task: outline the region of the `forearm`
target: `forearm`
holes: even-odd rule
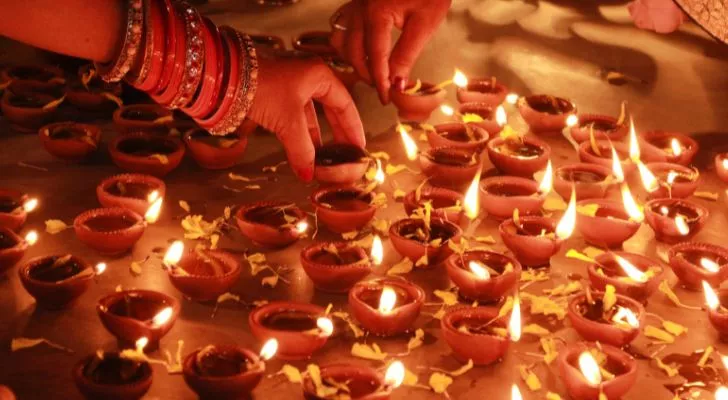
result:
[[[122,39],[124,24],[126,20],[124,1],[117,0],[0,0],[0,6],[3,16],[0,20],[0,35],[54,52],[101,62],[107,62],[113,59]]]

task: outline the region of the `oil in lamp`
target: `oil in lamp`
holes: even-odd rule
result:
[[[392,279],[376,279],[357,283],[349,292],[348,302],[350,311],[356,320],[360,322],[362,326],[372,334],[380,336],[390,336],[406,332],[412,329],[413,325],[419,314],[425,298],[425,293],[420,287],[406,280]]]
[[[506,219],[513,215],[514,210],[518,209],[522,215],[535,215],[540,213],[543,204],[553,185],[553,175],[550,161],[549,161],[540,183],[528,178],[509,176],[497,176],[484,179],[480,182],[481,194],[481,205],[488,215],[498,219]]]

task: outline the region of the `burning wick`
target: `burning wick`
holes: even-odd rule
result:
[[[682,215],[677,215],[674,220],[675,225],[680,235],[685,236],[689,234],[690,232],[690,227],[688,226],[686,218]]]
[[[385,176],[384,172],[382,168],[381,162],[378,158],[376,161],[377,167],[376,173],[374,179],[379,185],[383,184],[385,180]]]
[[[498,106],[495,113],[495,119],[497,123],[500,127],[504,127],[507,123],[507,115],[505,110],[502,106]]]
[[[522,400],[523,398],[521,393],[517,385],[515,384],[513,384],[511,390],[511,400]]]
[[[156,190],[155,190],[148,194],[148,196],[147,199],[149,203],[154,203],[159,197],[159,192]]]
[[[172,243],[165,255],[163,259],[163,264],[168,267],[172,267],[176,265],[181,259],[184,251],[184,243],[178,240]]]
[[[645,189],[648,193],[652,193],[659,189],[659,183],[655,176],[646,166],[642,161],[638,160],[637,159],[636,164],[638,168],[641,180]],[[669,176],[668,177],[668,184],[671,184]]]
[[[94,269],[95,275],[98,276],[104,273],[105,272],[107,268],[107,264],[103,262],[99,263],[94,267]]]
[[[466,192],[464,199],[463,205],[464,211],[469,220],[472,221],[478,217],[480,209],[479,196],[480,170],[474,177],[469,187]]]
[[[520,96],[516,93],[509,93],[506,97],[505,99],[506,103],[513,105],[515,105],[518,101]]]
[[[455,110],[451,106],[443,104],[443,105],[440,106],[440,109],[442,113],[448,116],[453,116],[456,114]]]
[[[144,349],[147,345],[149,341],[147,337],[140,337],[135,343],[136,352],[142,354]]]
[[[683,148],[680,143],[676,138],[672,138],[670,145],[671,145],[671,150],[673,155],[677,157],[678,157],[682,154],[683,150]]]
[[[702,285],[706,302],[708,308],[714,311],[718,311],[719,307],[721,309],[723,308],[717,295],[710,285],[706,281],[702,281]]]
[[[612,159],[612,166],[613,174],[615,178],[617,183],[624,182],[625,176],[621,164],[621,162],[617,153],[613,146],[611,147]]]
[[[321,332],[320,336],[323,337],[328,337],[332,335],[334,328],[333,322],[329,318],[325,317],[319,317],[317,320],[317,326]]]
[[[272,338],[265,342],[265,343],[262,347],[260,353],[260,357],[265,361],[270,360],[276,353],[278,349],[278,341],[274,338]]]
[[[25,242],[30,246],[34,245],[38,240],[39,237],[36,231],[32,231],[28,232],[25,237]]]
[[[566,127],[569,128],[576,126],[579,122],[579,120],[578,116],[574,114],[570,114],[566,119]]]
[[[553,170],[551,161],[549,158],[544,174],[538,187],[538,193],[543,196],[548,195],[552,189],[553,185]]]
[[[626,308],[619,306],[617,313],[613,316],[612,321],[618,324],[625,324],[633,328],[639,328],[639,320],[632,311]]]
[[[148,209],[144,216],[145,221],[151,224],[156,222],[158,220],[161,210],[163,199],[161,198],[157,198]]]
[[[398,130],[400,134],[405,150],[407,158],[411,161],[413,161],[417,159],[418,152],[418,148],[415,142],[407,132],[402,124],[398,125]]]
[[[622,199],[625,210],[629,216],[630,220],[641,223],[644,220],[645,216],[640,206],[638,206],[631,193],[627,184],[622,182],[621,189]]]
[[[639,161],[641,156],[641,152],[638,141],[633,119],[630,116],[630,122],[629,145],[629,155],[631,160],[635,162]]]
[[[377,266],[381,265],[383,258],[383,247],[382,242],[379,236],[375,235],[372,242],[372,247],[370,252],[370,256],[373,264]]]
[[[482,280],[486,280],[490,279],[491,275],[487,268],[480,263],[476,261],[470,261],[468,265],[470,270],[478,279]]]
[[[158,327],[163,325],[169,321],[172,316],[173,312],[173,308],[171,307],[166,307],[154,316],[152,320],[152,324],[154,327]]]
[[[521,337],[521,330],[522,332],[521,322],[520,299],[517,294],[514,299],[513,307],[511,313],[510,319],[508,325],[508,330],[511,342],[518,342]]]
[[[722,386],[716,390],[715,395],[715,400],[728,400],[728,387]]]
[[[395,360],[397,361],[393,361],[387,369],[385,375],[385,385],[389,386],[390,388],[394,389],[398,387],[403,383],[405,376],[405,367],[401,361]]]
[[[615,254],[615,259],[621,268],[629,278],[637,282],[643,283],[648,281],[648,278],[646,274],[637,268],[631,263],[627,260],[620,256]]]
[[[458,87],[462,88],[466,88],[468,84],[468,79],[465,74],[461,71],[457,69],[456,68],[453,78],[452,82]]]
[[[580,354],[578,359],[578,363],[582,374],[590,385],[594,386],[602,384],[602,378],[599,365],[590,352],[585,351]]]
[[[381,313],[385,315],[391,314],[395,307],[397,298],[396,293],[391,287],[385,286],[382,290],[379,303],[378,310]]]
[[[37,206],[39,202],[36,198],[32,198],[30,199],[29,199],[22,205],[23,209],[26,213],[32,212]]]
[[[298,234],[302,234],[306,232],[307,231],[309,226],[307,222],[308,221],[303,220],[301,221],[299,221],[295,226],[295,230]]]
[[[572,186],[572,191],[569,203],[565,212],[558,224],[557,224],[555,232],[558,238],[564,240],[568,239],[573,234],[576,222],[576,197],[575,190]]]
[[[700,259],[700,266],[712,273],[716,273],[720,271],[720,266],[714,261],[704,257]]]

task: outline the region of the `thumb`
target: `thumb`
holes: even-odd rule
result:
[[[308,182],[313,179],[314,169],[315,149],[309,133],[307,119],[302,109],[298,114],[291,117],[291,121],[288,125],[277,132],[276,135],[283,146],[292,169],[297,176],[303,181]]]

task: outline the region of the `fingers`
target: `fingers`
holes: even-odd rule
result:
[[[389,66],[390,70],[389,75],[392,77],[398,77],[407,78],[413,65],[422,51],[424,47],[434,32],[437,25],[433,23],[422,14],[415,14],[406,21],[401,35],[393,49],[389,62]]]
[[[319,81],[317,89],[313,92],[312,97],[323,104],[326,116],[332,127],[334,136],[337,142],[347,142],[358,146],[364,148],[366,144],[364,129],[360,117],[353,100],[343,84],[333,76],[329,70]]]
[[[364,22],[359,13],[354,15],[349,21],[350,24],[347,32],[347,36],[344,51],[344,57],[352,65],[359,76],[368,84],[372,84],[372,79],[367,65],[365,49],[365,33]]]
[[[391,31],[393,27],[393,21],[390,16],[375,13],[370,15],[365,25],[365,43],[366,49],[369,59],[369,70],[378,92],[380,100],[383,104],[387,104],[389,100],[390,79],[389,66],[389,59],[391,44]]]
[[[307,126],[308,132],[314,146],[315,147],[321,147],[322,143],[321,132],[316,113],[315,108],[313,101],[309,101],[304,107],[304,111],[306,118],[307,122]]]
[[[306,183],[313,179],[315,150],[309,134],[307,118],[304,112],[292,116],[291,121],[286,127],[275,133],[282,144],[284,148],[291,167],[297,176]]]
[[[330,44],[335,48],[341,57],[345,57],[345,53],[344,49],[348,28],[350,24],[351,14],[349,11],[352,6],[352,3],[347,3],[339,8],[332,17],[336,19],[329,22],[337,24],[347,28],[347,30],[337,29],[333,26],[331,28]],[[338,17],[335,16],[338,12]]]

